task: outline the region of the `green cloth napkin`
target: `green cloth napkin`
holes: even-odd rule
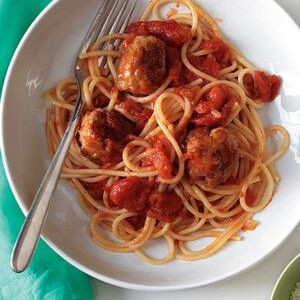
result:
[[[10,257],[15,240],[23,222],[24,218],[14,198],[7,181],[1,159],[0,164],[0,299],[9,300],[13,299],[28,300],[71,300],[80,299],[87,300],[92,299],[92,291],[89,277],[72,266],[61,258],[53,251],[41,240],[38,245],[37,250],[29,268],[25,272],[18,274],[14,273],[10,268]],[[18,43],[27,28],[38,14],[51,0],[0,0],[0,35],[1,39],[0,46],[0,93],[9,62]]]

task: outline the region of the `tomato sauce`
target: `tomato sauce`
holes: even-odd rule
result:
[[[138,34],[130,33],[128,35],[123,41],[121,45],[121,52],[124,52],[128,46],[134,39],[137,35]]]
[[[86,182],[82,181],[81,182],[82,186],[87,190],[91,197],[95,199],[96,200],[101,200],[103,196],[103,194],[106,184],[106,180],[102,181],[91,183]]]
[[[133,216],[126,219],[129,223],[131,225],[132,225],[135,230],[138,230],[144,227],[144,225],[146,217],[145,215],[135,215],[137,216]]]
[[[192,121],[196,126],[206,126],[211,128],[223,125],[226,121],[230,114],[233,106],[238,100],[235,96],[230,94],[226,86],[224,85],[216,85],[201,99],[198,105],[194,109],[194,113]]]
[[[106,107],[109,103],[110,99],[105,96],[104,94],[100,93],[100,94],[96,96],[94,100],[94,104],[95,108],[101,108]]]
[[[182,98],[186,98],[192,103],[195,99],[200,89],[199,86],[181,86],[173,88],[173,92],[182,97]]]
[[[106,159],[103,159],[102,163],[103,163],[102,167],[105,169],[111,168],[112,167],[119,163],[121,160],[122,162],[122,151],[119,144],[118,146],[116,143],[109,139],[108,139],[105,141],[106,145],[113,145],[107,147],[107,152]],[[115,145],[117,146],[114,146]]]
[[[220,68],[225,68],[229,66],[230,62],[231,55],[231,51],[229,47],[226,45],[222,39],[218,37],[215,37],[207,41],[204,41],[201,46],[201,49],[206,50],[212,51],[212,54],[216,61],[222,67]]]
[[[170,179],[172,176],[172,164],[170,160],[171,146],[169,141],[163,136],[158,136],[160,137],[151,137],[150,136],[149,141],[153,146],[153,148],[149,149],[149,155],[147,159],[146,157],[146,163],[148,166],[151,165],[155,168],[154,169],[158,171],[160,177],[166,179]]]
[[[214,57],[210,57],[200,56],[200,57],[189,54],[187,56],[189,62],[197,69],[213,77],[217,78],[220,70],[221,69],[220,65],[216,60]],[[188,83],[193,81],[199,78],[197,75],[185,67],[183,74],[184,80]]]
[[[165,146],[161,140],[158,140],[154,145],[154,150],[152,155],[152,159],[153,163],[155,169],[159,171],[159,175],[163,178],[166,179],[170,179],[172,176],[172,165],[169,159],[169,155],[168,151]]]
[[[201,101],[195,108],[194,110],[199,114],[205,114],[209,113],[213,110],[220,110],[224,104],[228,95],[228,89],[223,85],[216,85],[209,91],[206,97],[205,101]]]
[[[246,74],[243,79],[243,83],[245,88],[248,93],[249,97],[252,99],[257,99],[259,95],[258,96],[258,92],[255,88],[254,79],[252,75],[248,74]]]
[[[121,208],[125,208],[129,211],[139,213],[146,213],[149,207],[148,199],[151,192],[151,187],[147,180],[137,177],[128,177],[128,178],[116,181],[111,185],[110,190],[110,200],[116,205]]]
[[[182,65],[180,54],[180,52],[175,48],[171,47],[167,47],[166,49],[167,53],[166,54],[168,70],[169,74],[173,79],[174,84],[177,85],[179,84],[181,79]]]
[[[259,97],[259,99],[263,102],[269,102],[273,101],[278,94],[280,86],[280,78],[275,75],[268,75],[264,72],[258,71],[256,71],[254,75],[255,89],[256,87]]]
[[[129,113],[133,118],[140,128],[143,128],[152,115],[153,114],[153,110],[149,108],[143,106],[133,100],[129,98],[126,98],[125,100],[120,103],[119,107]]]
[[[220,70],[229,66],[231,57],[231,51],[229,47],[224,43],[222,39],[216,37],[207,41],[203,41],[201,45],[199,50],[207,50],[212,52],[207,55],[201,56],[195,56],[191,54],[187,54],[188,61],[197,69],[215,78],[218,78]],[[183,74],[184,82],[187,83],[197,80],[198,76],[184,66]]]
[[[257,224],[254,220],[250,219],[248,219],[245,224],[242,228],[243,231],[252,231],[256,229],[257,225]]]
[[[159,192],[155,192],[153,193],[152,193],[149,199],[151,205],[150,209],[147,214],[149,217],[158,219],[158,220],[169,223],[174,221],[178,216],[182,212],[183,206],[181,199],[173,192],[165,192],[161,193]]]
[[[255,204],[256,198],[253,192],[249,189],[247,189],[246,197],[245,201],[247,205],[251,207]]]
[[[172,222],[183,213],[183,207],[182,200],[173,192],[162,192],[154,191],[150,183],[144,179],[137,177],[128,177],[114,182],[110,188],[110,201],[120,208],[125,208],[129,211],[137,213],[140,215],[134,217],[128,218],[128,222],[137,230],[143,226],[146,215],[164,222]]]
[[[183,207],[182,211],[180,213],[180,217],[182,217],[184,219],[189,219],[194,215],[184,207]]]
[[[250,98],[255,100],[258,99],[265,103],[273,101],[275,99],[279,92],[281,82],[279,77],[275,75],[268,75],[267,73],[260,71],[255,71],[253,76],[249,75],[251,74],[247,74],[244,78],[244,82],[243,82],[245,87],[248,92]]]
[[[133,33],[136,35],[152,35],[164,41],[167,45],[176,47],[180,47],[189,40],[190,36],[190,29],[180,24],[173,20],[167,20],[165,21],[139,21],[129,24],[126,30],[126,33]]]
[[[228,180],[223,184],[228,185],[236,185],[240,184],[241,180],[240,179],[236,177],[230,176]]]

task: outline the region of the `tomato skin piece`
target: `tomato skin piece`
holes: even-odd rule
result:
[[[86,189],[93,199],[98,200],[102,199],[102,198],[106,183],[106,180],[98,182],[91,183],[87,182],[85,182],[81,181],[82,186]]]
[[[149,207],[148,199],[151,192],[151,187],[149,183],[144,179],[137,177],[132,176],[127,178],[119,180],[113,183],[110,188],[110,194],[109,192],[111,202],[112,202],[120,208],[124,208],[131,212],[140,213],[146,213]]]
[[[230,61],[231,56],[231,52],[230,48],[226,45],[222,39],[218,37],[215,37],[211,39],[202,43],[201,48],[207,50],[212,51],[213,55],[222,68],[228,67],[228,65]]]
[[[137,216],[132,216],[126,219],[128,222],[128,223],[132,225],[135,230],[138,230],[144,227],[144,225],[146,217],[145,215],[135,215]]]
[[[149,198],[151,205],[150,209],[147,214],[150,218],[155,218],[163,222],[171,223],[172,222],[180,215],[183,209],[183,207],[182,200],[173,192],[162,192],[164,193],[157,192],[153,192]]]
[[[127,26],[126,33],[132,33],[136,35],[152,35],[160,39],[170,46],[179,47],[189,40],[190,36],[190,29],[178,23],[174,20],[169,20],[159,21],[153,20],[155,21],[139,21],[131,23]]]

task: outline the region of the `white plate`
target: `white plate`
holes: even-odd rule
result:
[[[87,273],[103,281],[127,288],[150,290],[171,290],[206,285],[233,276],[257,263],[267,256],[283,242],[299,222],[300,216],[300,147],[300,36],[298,28],[286,13],[274,2],[270,0],[202,0],[201,4],[215,17],[222,18],[221,27],[229,38],[257,65],[284,78],[284,82],[281,94],[274,103],[264,108],[261,113],[266,124],[282,123],[289,131],[293,140],[288,152],[278,163],[282,181],[272,203],[261,213],[254,217],[261,224],[255,231],[243,234],[244,238],[241,242],[230,243],[215,255],[207,259],[193,262],[174,261],[164,266],[152,266],[144,264],[133,254],[117,254],[105,251],[99,248],[91,241],[89,233],[89,219],[81,209],[76,198],[76,194],[65,182],[59,184],[43,234],[44,238],[53,249],[72,264]],[[46,105],[42,93],[58,81],[72,74],[71,66],[77,49],[100,0],[58,0],[49,5],[28,30],[16,52],[7,74],[2,96],[2,128],[1,133],[2,153],[6,171],[13,193],[25,214],[49,163],[44,131],[45,113]],[[147,1],[139,1],[139,8],[143,8]],[[157,252],[163,252],[163,248],[155,246]]]

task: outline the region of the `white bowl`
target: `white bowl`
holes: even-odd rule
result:
[[[282,123],[290,132],[292,141],[288,153],[278,162],[278,168],[282,177],[282,181],[272,203],[262,212],[254,217],[261,224],[255,231],[243,234],[244,238],[241,242],[230,243],[213,256],[204,260],[192,262],[174,261],[166,265],[154,266],[144,264],[133,254],[115,254],[98,248],[92,241],[89,234],[89,219],[78,204],[76,193],[64,182],[59,183],[43,233],[43,237],[52,248],[68,261],[83,271],[100,280],[126,288],[149,290],[172,290],[205,285],[227,278],[247,269],[262,260],[281,244],[298,224],[300,217],[300,203],[299,199],[300,185],[300,54],[300,36],[298,28],[290,18],[273,0],[202,0],[201,4],[214,16],[223,19],[220,25],[226,34],[246,55],[249,59],[262,68],[280,75],[285,80],[281,92],[275,103],[266,106],[261,112],[266,124]],[[44,129],[46,103],[42,96],[44,91],[62,79],[72,75],[72,63],[78,47],[99,2],[98,0],[57,0],[50,4],[34,22],[22,40],[11,62],[4,86],[2,98],[2,125],[1,136],[3,161],[12,190],[25,215],[50,161],[46,145]],[[148,2],[139,0],[139,10]],[[153,246],[159,252],[165,248],[159,246]]]

